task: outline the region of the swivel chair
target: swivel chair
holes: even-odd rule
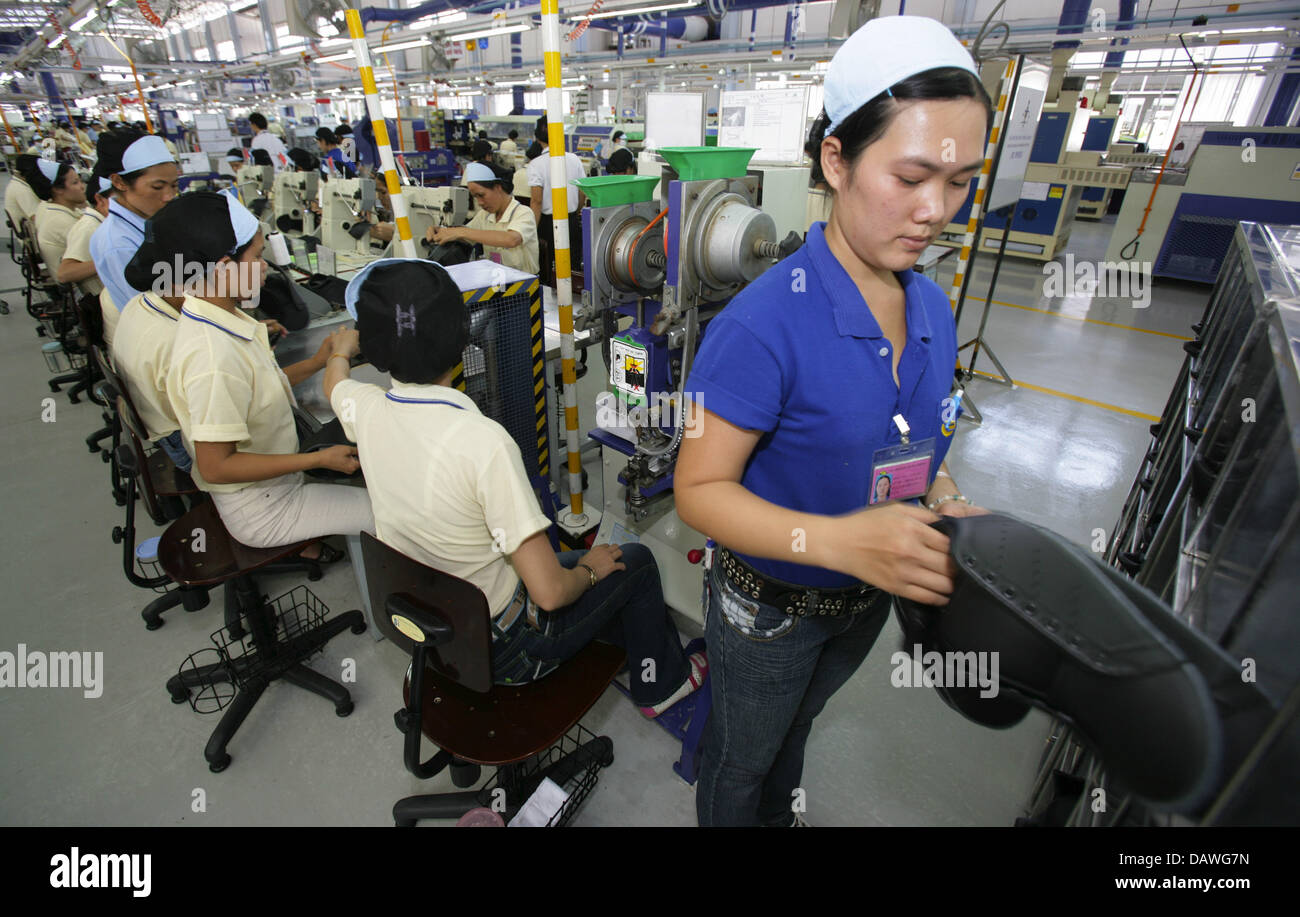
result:
[[[404,763],[410,774],[425,780],[450,767],[453,784],[464,789],[479,781],[481,764],[497,767],[496,779],[477,791],[407,797],[394,804],[393,817],[399,827],[412,826],[420,819],[457,818],[474,808],[491,806],[508,820],[514,816],[546,777],[561,786],[577,784],[554,822],[565,822],[595,785],[598,769],[613,763],[613,742],[607,737],[590,737],[577,723],[603,693],[624,663],[625,653],[617,647],[595,641],[540,681],[524,685],[493,685],[491,672],[490,615],[485,594],[472,584],[414,561],[366,533],[361,534],[363,558],[372,607],[381,632],[413,657],[402,709],[394,717],[398,731],[404,735]],[[421,761],[421,733],[440,749],[427,760]],[[577,726],[578,738],[569,734]]]

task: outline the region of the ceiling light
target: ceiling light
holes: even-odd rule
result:
[[[421,47],[431,46],[432,42],[427,39],[414,40],[395,45],[390,45],[380,46],[373,49],[376,52],[396,52]]]
[[[345,53],[324,57],[317,58],[313,61],[316,63],[328,63],[353,58],[355,54],[354,50],[350,50]]]
[[[576,20],[591,20],[607,18],[614,18],[642,14],[654,13],[697,6],[699,5],[699,0],[678,0],[678,2],[664,3],[611,11],[606,11],[575,17]]]
[[[461,33],[446,35],[447,40],[461,41],[526,31],[532,27],[527,22],[514,25],[511,25],[482,29]]]

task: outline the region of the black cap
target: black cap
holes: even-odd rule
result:
[[[619,148],[610,155],[608,162],[608,172],[611,174],[624,174],[630,167],[635,173],[635,159],[632,153],[628,150],[624,148]]]
[[[144,241],[122,273],[126,282],[135,289],[143,291],[151,289],[157,276],[155,265],[174,265],[178,257],[182,264],[214,264],[236,248],[236,234],[231,222],[230,207],[224,194],[207,191],[184,193],[165,205],[146,222]]]
[[[376,369],[389,372],[397,381],[414,384],[431,384],[460,362],[469,338],[469,319],[461,291],[446,270],[440,264],[418,259],[392,259],[375,263],[356,278],[359,285],[355,290],[355,315],[361,350]]]

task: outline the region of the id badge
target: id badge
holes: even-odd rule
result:
[[[873,455],[869,505],[877,505],[896,500],[904,500],[922,497],[928,490],[935,453],[935,439],[930,438],[911,443],[905,443],[879,449]]]

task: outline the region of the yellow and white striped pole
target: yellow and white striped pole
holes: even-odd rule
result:
[[[561,88],[560,33],[558,14],[558,0],[541,0],[543,46],[555,257],[555,270],[561,344],[561,362],[571,517],[567,521],[573,525],[582,525],[587,520],[584,513],[576,386],[574,331],[567,195],[567,171],[565,161],[563,98]]]
[[[370,56],[359,14],[356,9],[347,9],[346,20],[363,86],[366,104],[379,154],[382,176],[390,196],[396,231],[396,239],[401,247],[401,254],[408,258],[417,258],[415,243],[412,238],[406,203],[403,197],[376,84]]]
[[[1013,58],[1007,64],[1004,72],[992,127],[986,146],[986,150],[968,220],[950,293],[950,306],[955,311],[959,308],[967,269],[977,228],[983,215],[983,208],[993,161],[998,149],[999,140],[1009,101],[1017,59]],[[1003,231],[1009,233],[1011,228],[1009,223]]]

